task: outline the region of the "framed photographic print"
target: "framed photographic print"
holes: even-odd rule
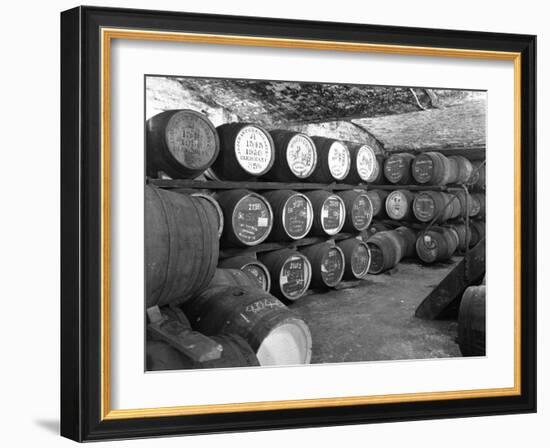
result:
[[[61,434],[79,441],[531,412],[536,410],[536,347],[535,36],[88,7],[80,7],[61,13],[61,143],[62,223]]]

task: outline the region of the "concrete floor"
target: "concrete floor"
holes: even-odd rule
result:
[[[414,262],[403,262],[389,272],[378,275],[369,275],[367,279],[355,283],[354,287],[324,292],[315,292],[297,301],[290,308],[303,317],[311,330],[313,341],[312,363],[349,362],[380,360],[416,359],[462,356],[455,341],[457,330],[456,320],[425,320],[414,317],[415,309],[431,291],[452,269],[461,258],[456,257],[449,262],[432,265],[428,267]]]

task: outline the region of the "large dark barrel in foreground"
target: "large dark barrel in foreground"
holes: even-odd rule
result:
[[[424,263],[432,263],[449,259],[456,251],[459,244],[459,237],[456,231],[452,228],[435,226],[426,231],[420,232],[416,244],[417,255]]]
[[[306,195],[310,200],[313,208],[314,216],[311,234],[319,236],[334,235],[340,232],[344,224],[346,215],[346,210],[344,202],[338,195],[322,190],[307,192]]]
[[[412,208],[415,194],[407,190],[394,190],[386,197],[385,207],[388,217],[394,220],[408,220],[413,217]]]
[[[322,288],[336,286],[341,280],[344,274],[345,262],[344,255],[342,251],[339,247],[329,243],[320,243],[305,247],[300,249],[301,253],[306,256],[310,263],[312,275],[311,286]]]
[[[411,154],[407,153],[397,153],[389,156],[384,163],[384,174],[386,178],[390,183],[404,185],[414,183],[414,179],[412,175],[411,165],[415,157]]]
[[[359,232],[367,229],[371,222],[373,215],[372,205],[369,197],[365,191],[349,190],[344,191],[336,193],[343,201],[345,206],[346,214],[344,225],[342,229],[347,232]]]
[[[486,352],[486,289],[485,285],[467,287],[462,297],[459,309],[458,318],[458,343],[461,351],[464,356],[484,356]]]
[[[185,302],[196,292],[206,287],[212,279],[217,263],[219,254],[218,219],[216,210],[210,203],[185,194],[177,193],[145,186],[145,257],[146,279],[146,307]]]
[[[169,110],[156,115],[148,120],[146,126],[146,139],[147,143],[146,150],[147,176],[157,177],[160,170],[173,178],[193,178],[198,176],[212,165],[218,156],[220,143],[216,129],[206,116],[191,110]]]
[[[411,167],[413,177],[419,184],[436,185],[444,185],[456,182],[458,166],[456,160],[451,160],[439,152],[432,152],[430,151],[422,153],[415,157]]]
[[[270,291],[271,283],[270,274],[266,266],[258,260],[252,256],[246,255],[241,255],[224,259],[219,262],[218,267],[228,269],[239,269],[255,280],[257,286],[266,291]]]
[[[275,251],[259,254],[259,259],[268,268],[271,278],[271,293],[280,299],[292,301],[297,300],[303,296],[309,288],[311,280],[311,266],[307,258],[299,252],[289,249],[281,249]]]
[[[351,159],[349,150],[345,143],[341,141],[322,137],[315,136],[311,138],[314,142],[317,150],[317,165],[311,176],[307,179],[312,182],[330,183],[336,181],[343,181],[347,176],[349,172],[351,163]]]
[[[371,236],[367,241],[371,256],[371,261],[369,269],[369,273],[378,274],[394,267],[400,262],[407,252],[407,242],[401,233],[391,230],[378,232]]]
[[[195,362],[174,348],[164,341],[148,340],[146,344],[146,366],[149,371],[192,369],[236,367],[259,366],[259,363],[255,353],[250,346],[242,337],[235,335],[228,334],[224,335],[211,336],[211,339],[220,344],[223,350],[220,358],[215,360],[200,362]]]
[[[317,165],[317,152],[315,144],[310,137],[302,133],[284,130],[274,130],[269,132],[273,140],[275,147],[275,160],[273,166],[264,177],[265,179],[283,182],[298,182],[308,178],[313,172]]]
[[[373,218],[377,217],[381,218],[386,217],[385,204],[386,199],[389,193],[387,191],[378,189],[374,189],[372,190],[368,190],[367,193],[368,196],[371,201],[373,213]]]
[[[209,171],[212,173],[212,177],[224,180],[251,180],[266,174],[273,165],[275,157],[274,143],[268,131],[258,125],[247,123],[231,123],[222,125],[217,128],[220,141],[220,153]]]
[[[349,149],[351,158],[350,169],[348,174],[345,179],[345,183],[352,184],[357,184],[361,182],[371,183],[376,181],[379,177],[381,169],[377,155],[371,147],[365,144],[353,143],[346,143]]]
[[[276,190],[264,193],[263,198],[269,202],[273,212],[273,227],[268,239],[272,241],[290,241],[304,238],[309,232],[313,223],[313,207],[308,197],[301,193],[290,190]]]
[[[257,245],[261,243],[268,237],[273,225],[273,215],[271,207],[267,201],[261,196],[253,192],[243,189],[229,190],[214,195],[223,211],[224,219],[224,230],[222,236],[222,244],[229,246],[237,246],[244,247]]]
[[[368,273],[371,258],[369,249],[366,243],[357,238],[351,238],[337,242],[337,246],[341,249],[344,256],[345,266],[343,280],[363,279]]]
[[[412,209],[416,219],[422,222],[430,222],[437,217],[436,222],[441,223],[451,219],[457,218],[461,213],[461,205],[459,200],[455,195],[437,191],[422,191],[417,193],[414,200]]]
[[[184,304],[183,309],[195,330],[203,333],[207,336],[221,334],[235,334],[244,338],[255,352],[260,365],[282,365],[305,364],[310,363],[312,342],[311,335],[308,327],[302,319],[288,309],[283,303],[273,296],[256,288],[236,287],[222,287],[208,288],[192,300]]]

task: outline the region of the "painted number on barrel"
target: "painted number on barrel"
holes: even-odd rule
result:
[[[251,174],[256,175],[264,173],[268,168],[272,160],[273,154],[272,144],[266,134],[259,128],[252,126],[247,126],[239,131],[235,140],[235,151],[236,159],[244,170]]]
[[[305,178],[309,176],[315,168],[316,162],[316,149],[313,142],[310,139],[303,135],[298,134],[291,139],[288,145],[286,155],[288,166],[294,175],[300,178]]]

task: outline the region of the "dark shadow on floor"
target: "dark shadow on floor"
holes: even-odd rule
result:
[[[35,424],[40,427],[47,431],[55,434],[59,434],[60,430],[60,425],[58,420],[38,419],[34,421]]]

